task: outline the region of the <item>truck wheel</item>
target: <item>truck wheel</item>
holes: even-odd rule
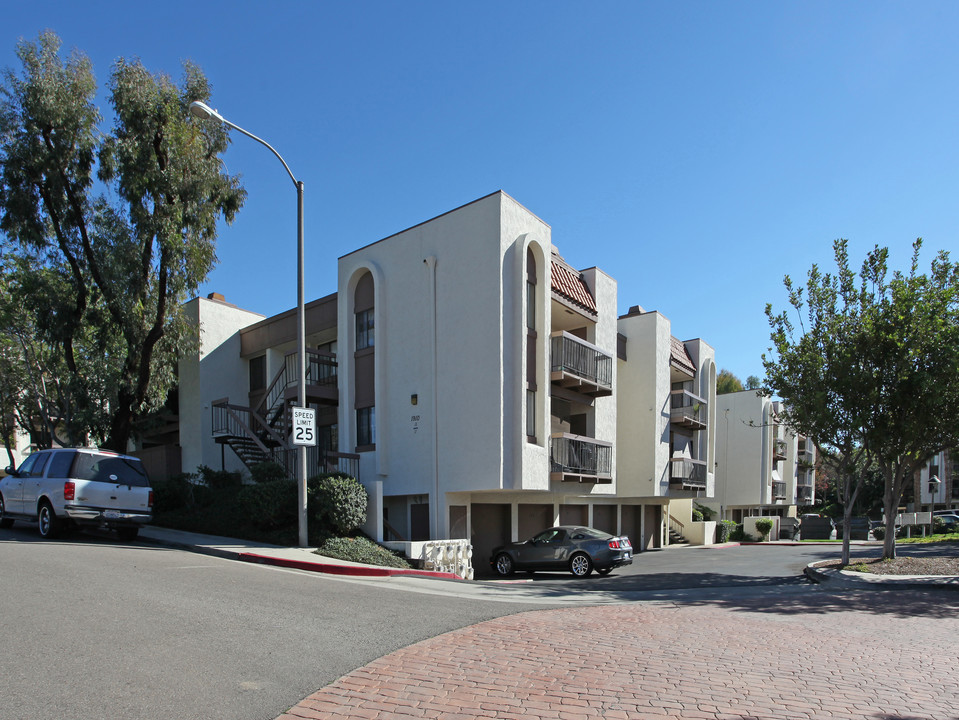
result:
[[[44,501],[40,506],[38,514],[38,528],[40,536],[46,539],[51,539],[56,537],[60,534],[61,525],[60,521],[55,514],[49,502]]]
[[[2,495],[0,495],[0,528],[6,529],[12,527],[15,521],[11,518],[5,517],[5,508]]]

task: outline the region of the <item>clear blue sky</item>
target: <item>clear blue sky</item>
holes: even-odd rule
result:
[[[0,66],[16,66],[15,43],[49,28],[90,57],[104,86],[116,57],[139,57],[149,69],[179,77],[184,58],[198,62],[213,83],[213,105],[234,122],[273,143],[306,187],[307,299],[335,291],[336,257],[502,188],[551,226],[554,243],[575,268],[598,266],[618,280],[620,313],[635,303],[664,313],[681,339],[701,337],[716,348],[717,363],[741,376],[762,375],[761,355],[769,344],[764,304],[785,305],[784,274],[802,279],[813,262],[832,268],[832,240],[847,237],[856,266],[874,244],[891,247],[893,266],[906,267],[913,239],[923,236],[925,269],[938,249],[959,250],[959,91],[959,4],[952,2],[895,3],[645,2],[239,2],[35,2],[6,3],[0,35]],[[262,147],[237,134],[226,158],[230,173],[241,173],[250,198],[234,225],[221,228],[218,266],[200,292],[218,291],[240,306],[269,315],[295,306],[295,191],[279,163]]]

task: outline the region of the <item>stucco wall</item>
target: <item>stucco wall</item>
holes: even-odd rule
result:
[[[670,321],[656,311],[643,314],[619,318],[618,331],[627,337],[627,362],[618,361],[617,408],[617,439],[618,493],[624,497],[664,497],[668,495],[669,467],[670,378],[669,371]]]
[[[244,310],[224,302],[196,297],[185,305],[185,313],[199,333],[199,351],[196,357],[181,358],[179,365],[179,398],[181,465],[184,472],[193,472],[200,464],[219,469],[221,465],[220,447],[212,439],[210,402],[227,396],[236,404],[247,405],[249,380],[247,362],[240,359],[239,330],[262,319],[263,315]],[[243,470],[242,464],[228,448],[223,454],[226,470]]]

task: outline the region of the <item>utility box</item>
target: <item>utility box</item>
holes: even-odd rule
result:
[[[803,517],[801,521],[800,530],[801,536],[803,540],[826,540],[831,539],[832,532],[834,528],[831,519],[823,517]]]

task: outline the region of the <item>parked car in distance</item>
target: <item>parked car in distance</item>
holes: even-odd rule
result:
[[[588,577],[595,568],[602,575],[608,574],[612,569],[632,563],[633,550],[627,536],[616,536],[591,528],[579,526],[559,526],[546,529],[526,541],[512,543],[495,548],[490,556],[490,565],[498,576],[509,576],[516,570],[525,570],[531,572],[538,570],[567,570],[577,577]]]
[[[152,520],[153,493],[145,468],[138,458],[93,448],[63,448],[35,452],[26,458],[17,469],[7,468],[7,476],[0,480],[0,528],[10,528],[15,521],[35,522],[42,537],[51,538],[72,527],[96,527],[116,530],[120,539],[131,540],[137,536],[139,528]]]

